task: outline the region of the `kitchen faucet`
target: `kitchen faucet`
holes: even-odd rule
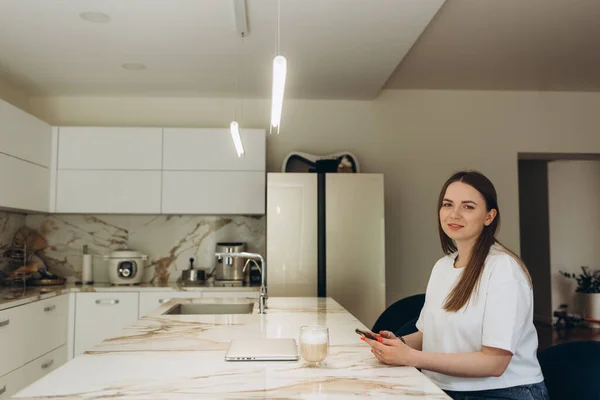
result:
[[[266,314],[265,309],[267,308],[266,301],[268,297],[266,284],[265,281],[266,269],[266,265],[264,259],[261,255],[257,253],[241,252],[218,252],[214,254],[219,260],[224,257],[230,257],[235,258],[240,257],[247,258],[250,260],[260,260],[260,267],[258,267],[261,275],[261,284],[259,294],[259,314]],[[244,273],[248,264],[247,262],[243,269]]]

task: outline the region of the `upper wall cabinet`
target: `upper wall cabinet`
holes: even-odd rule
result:
[[[49,207],[48,200],[50,177],[52,127],[44,122],[0,99],[0,180],[3,188],[0,192],[0,207],[29,211],[36,211],[47,212]]]
[[[52,127],[48,124],[4,101],[0,99],[0,152],[47,168],[50,166],[51,158],[51,147]]]
[[[91,127],[60,127],[58,143],[58,169],[95,170],[162,170],[162,128],[113,128]]]
[[[264,130],[254,129],[244,129],[239,132],[245,151],[244,157],[238,157],[230,133],[229,129],[171,128],[164,128],[163,170],[229,171],[266,171],[266,135]]]

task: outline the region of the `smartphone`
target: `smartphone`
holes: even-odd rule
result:
[[[357,328],[355,331],[356,333],[369,339],[377,341],[377,337],[370,333],[371,332],[363,331]]]

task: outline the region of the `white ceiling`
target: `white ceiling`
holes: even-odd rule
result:
[[[600,91],[600,0],[447,0],[415,45],[401,63],[387,84],[387,88],[508,90]]]
[[[166,95],[216,97],[270,97],[272,60],[276,51],[277,0],[246,0],[250,33],[244,41],[236,35],[232,0],[0,0],[0,74],[3,79],[22,86],[33,94],[56,95]],[[285,96],[298,98],[371,99],[375,97],[445,0],[281,0],[281,53],[288,58],[288,82]],[[78,14],[89,11],[103,12],[112,18],[108,24],[95,24],[81,20]],[[144,63],[148,69],[141,71],[127,71],[120,66],[124,63]]]

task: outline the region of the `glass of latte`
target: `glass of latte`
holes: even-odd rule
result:
[[[324,326],[302,326],[300,329],[300,337],[299,341],[300,345],[300,357],[311,366],[320,366],[327,356],[328,355],[329,339],[329,335],[328,328]]]

